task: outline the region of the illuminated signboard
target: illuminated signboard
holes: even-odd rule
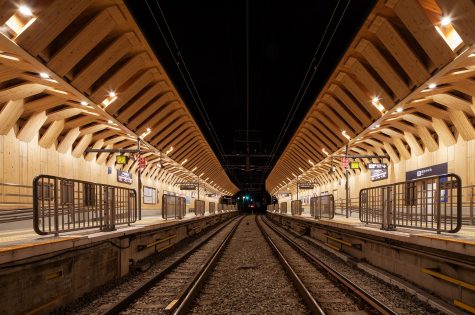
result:
[[[117,181],[122,183],[131,184],[133,183],[132,174],[130,173],[118,170],[117,171]]]
[[[310,183],[299,183],[299,189],[303,190],[308,189],[314,189],[314,184]]]
[[[367,166],[367,168],[371,170],[374,169],[387,169],[387,164],[385,163],[368,163]]]
[[[360,165],[359,167],[359,162],[355,161],[351,161],[353,162],[350,162],[350,168],[353,169],[359,169]]]
[[[117,155],[116,158],[116,164],[127,164],[128,162],[128,157],[124,155]]]
[[[180,190],[196,190],[196,185],[194,184],[181,184],[180,186]]]

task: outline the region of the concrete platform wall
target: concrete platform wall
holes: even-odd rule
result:
[[[80,247],[31,257],[22,260],[0,265],[0,295],[2,299],[0,306],[0,315],[29,313],[47,314],[52,310],[73,301],[88,292],[112,280],[128,274],[131,265],[140,261],[167,246],[173,245],[206,229],[237,215],[236,211],[187,221],[177,222],[149,231],[139,232],[118,238],[111,238],[103,237],[99,240]],[[170,240],[145,249],[140,250],[139,245],[145,245],[174,235]]]

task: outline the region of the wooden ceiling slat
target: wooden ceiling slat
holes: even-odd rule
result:
[[[69,24],[89,6],[92,4],[93,0],[60,1],[54,1],[44,9],[40,13],[37,17],[37,22],[36,22],[29,26],[27,32],[23,32],[15,39],[16,43],[33,55],[36,56],[46,48]]]
[[[396,99],[401,100],[410,93],[410,91],[407,85],[401,77],[399,73],[391,65],[376,47],[376,46],[366,39],[362,39],[356,48],[356,51],[360,52],[361,55],[364,56],[368,63],[373,67],[396,96]]]
[[[99,55],[81,69],[71,82],[73,86],[80,90],[86,91],[103,75],[128,53],[135,47],[139,45],[139,42],[135,34],[131,32],[128,32],[121,35],[102,51],[99,54]]]
[[[105,9],[91,19],[88,24],[61,49],[48,61],[47,66],[56,72],[55,73],[62,76],[69,72],[79,61],[97,45],[116,27],[124,22],[123,17],[116,6]]]

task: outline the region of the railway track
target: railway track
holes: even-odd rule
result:
[[[106,309],[102,314],[168,314],[173,313],[180,308],[184,309],[193,297],[189,295],[190,291],[197,292],[197,284],[202,283],[205,276],[206,269],[210,272],[214,264],[231,238],[243,218],[236,219],[219,231],[188,251],[183,255],[151,278],[145,281],[131,292]]]
[[[182,256],[111,305],[101,314],[189,314],[258,313],[259,307],[264,313],[321,314],[344,315],[351,314],[418,314],[437,313],[423,305],[415,308],[409,298],[399,293],[399,304],[389,303],[357,281],[337,268],[297,240],[293,239],[288,233],[259,216],[254,218],[247,216],[233,221],[186,252]]]
[[[355,314],[398,314],[382,302],[376,299],[370,294],[347,277],[332,268],[323,261],[303,247],[298,244],[281,232],[269,225],[263,222],[262,218],[256,218],[257,223],[267,241],[285,268],[305,302],[313,314],[346,314],[349,312]]]

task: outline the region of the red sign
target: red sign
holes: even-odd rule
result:
[[[349,163],[349,159],[345,157],[344,156],[341,160],[341,167],[344,169],[348,169]]]
[[[147,164],[147,160],[144,158],[139,156],[137,159],[138,165],[139,168],[143,169],[145,168]]]

